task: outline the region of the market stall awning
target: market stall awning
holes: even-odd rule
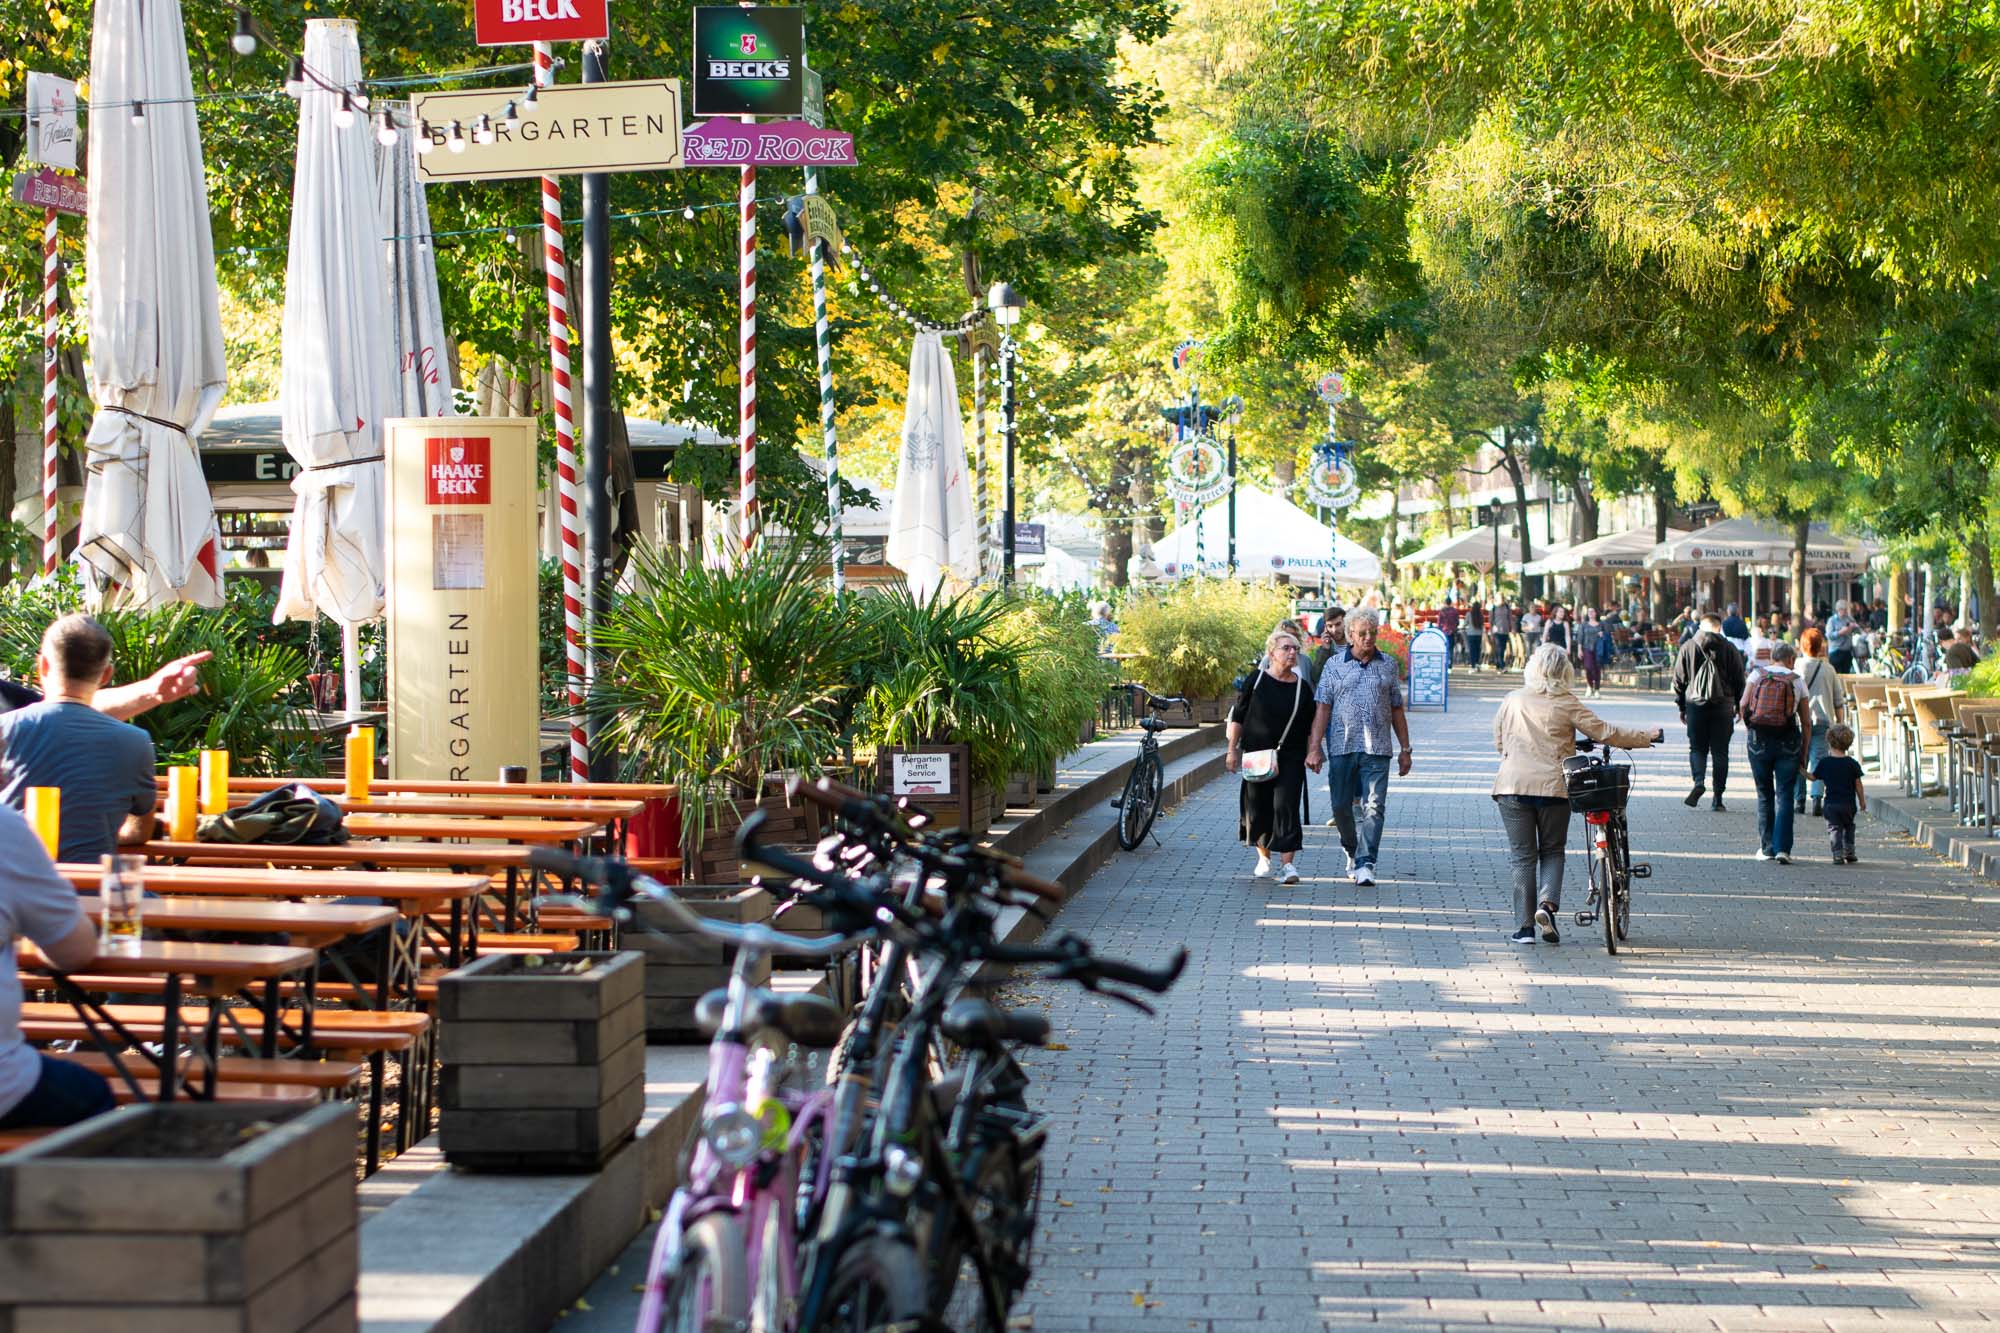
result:
[[[1605,535],[1546,553],[1526,566],[1526,573],[1533,575],[1585,575],[1643,570],[1648,556],[1657,544],[1652,529],[1634,529],[1627,531]]]
[[[1424,564],[1471,564],[1489,570],[1494,562],[1495,539],[1491,527],[1474,527],[1463,532],[1437,539],[1414,552],[1399,557],[1397,563],[1401,566]],[[1498,539],[1503,569],[1519,572],[1519,539],[1503,533]]]
[[[1643,563],[1648,570],[1671,568],[1710,568],[1734,565],[1783,566],[1788,573],[1794,547],[1793,532],[1775,522],[1745,517],[1728,519],[1691,532],[1678,534],[1653,547]],[[1878,551],[1880,546],[1861,538],[1835,535],[1826,524],[1816,523],[1809,527],[1806,557],[1808,571],[1857,567]]]

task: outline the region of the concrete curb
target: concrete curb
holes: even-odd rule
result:
[[[1976,827],[1958,825],[1950,808],[1941,802],[1914,799],[1899,793],[1885,797],[1870,793],[1869,813],[1880,822],[1899,829],[1937,854],[1987,878],[2000,879],[2000,840],[1985,838],[1983,824]]]
[[[400,1157],[362,1185],[360,1324],[365,1333],[508,1333],[546,1330],[625,1248],[676,1186],[681,1150],[698,1122],[707,1055],[705,1046],[649,1047],[646,1068],[646,1108],[634,1141],[592,1175],[478,1175],[446,1168],[432,1137]],[[1034,811],[1011,812],[993,828],[991,841],[1072,893],[1118,849],[1110,800],[1120,794],[1138,750],[1134,740],[1129,757],[1051,795]],[[1222,724],[1167,733],[1161,746],[1166,767],[1163,810],[1222,771]],[[999,923],[1008,941],[1032,939],[1043,923],[1014,908]],[[796,985],[809,986],[811,973],[794,973]]]

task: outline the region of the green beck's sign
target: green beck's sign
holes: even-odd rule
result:
[[[800,118],[804,109],[805,71],[804,10],[799,7],[751,6],[696,6],[693,11],[694,60],[692,114],[696,117],[733,116]]]

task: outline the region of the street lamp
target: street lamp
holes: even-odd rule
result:
[[[1001,331],[1000,364],[1003,427],[1003,545],[1002,574],[1003,586],[1011,587],[1014,579],[1016,546],[1015,523],[1016,492],[1015,481],[1016,421],[1015,370],[1016,345],[1010,331],[1020,320],[1025,305],[1009,283],[1002,281],[993,283],[988,295],[988,310]]]

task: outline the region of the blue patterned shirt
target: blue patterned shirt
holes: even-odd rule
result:
[[[1358,753],[1387,756],[1395,752],[1395,737],[1391,713],[1405,705],[1397,661],[1378,649],[1366,663],[1354,657],[1351,647],[1330,658],[1322,668],[1315,694],[1316,702],[1333,707],[1322,747],[1327,755]]]

